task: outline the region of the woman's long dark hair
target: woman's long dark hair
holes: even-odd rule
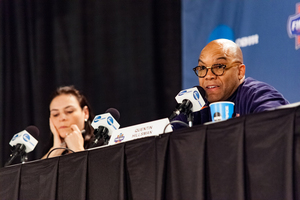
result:
[[[91,144],[94,140],[94,136],[95,137],[93,133],[94,131],[93,126],[92,128],[91,123],[93,120],[95,115],[93,113],[90,105],[85,96],[78,90],[72,85],[70,86],[62,86],[57,88],[54,92],[51,97],[50,102],[51,103],[54,98],[61,95],[66,94],[70,94],[74,96],[78,101],[81,108],[82,109],[86,106],[87,106],[89,113],[89,117],[85,123],[84,127],[85,131],[83,134],[84,142],[84,147],[85,149],[89,148]],[[44,151],[46,154],[51,147],[52,147],[53,143],[53,135],[51,134],[52,136],[50,142]]]

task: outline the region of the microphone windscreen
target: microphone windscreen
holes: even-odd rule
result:
[[[114,108],[110,108],[106,110],[106,113],[110,113],[116,121],[119,121],[120,117],[120,114],[118,110]]]
[[[197,88],[200,93],[203,99],[204,97],[205,99],[205,94],[206,94],[205,90],[200,86],[193,86]]]
[[[38,138],[39,134],[39,130],[36,126],[30,125],[32,126],[28,126],[25,130],[29,133],[30,133],[30,135],[34,137],[36,140]]]

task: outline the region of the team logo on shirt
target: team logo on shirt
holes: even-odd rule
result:
[[[300,47],[300,3],[297,3],[296,6],[296,13],[294,15],[290,15],[288,19],[287,26],[287,31],[290,38],[294,38],[295,36],[295,48],[297,51]]]

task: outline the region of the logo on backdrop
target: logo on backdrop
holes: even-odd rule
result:
[[[297,51],[300,47],[300,3],[297,3],[296,6],[296,13],[294,15],[290,15],[288,19],[287,26],[287,31],[290,38],[294,38],[295,36],[295,48]]]
[[[234,41],[235,41],[235,43],[241,47],[246,47],[258,44],[259,42],[259,35],[257,34],[242,37],[235,39],[234,32],[229,26],[225,25],[221,24],[223,25],[218,25],[212,32],[209,37],[207,43],[208,43],[216,39],[225,38],[223,39],[228,39]]]
[[[237,38],[235,42],[235,43],[241,47],[245,47],[254,45],[259,43],[259,35],[257,34],[248,36],[245,37]]]
[[[213,30],[208,39],[207,43],[208,43],[214,40],[219,39],[221,38],[230,40],[234,41],[234,34],[233,30],[229,26],[222,24],[220,25],[219,25]]]

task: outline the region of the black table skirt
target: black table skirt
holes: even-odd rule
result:
[[[158,137],[149,137],[115,145],[71,154],[45,160],[40,160],[12,166],[0,169],[0,200],[31,200],[40,199],[77,200],[90,199],[113,200],[134,199],[138,200],[171,199],[192,200],[197,199],[202,200],[235,200],[283,200],[300,199],[300,107],[294,107],[244,116],[208,125],[200,125],[175,131]]]

